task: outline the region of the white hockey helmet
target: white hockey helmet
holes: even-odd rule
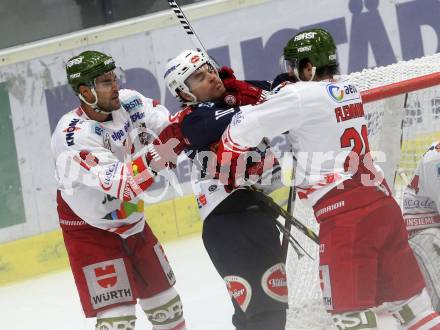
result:
[[[168,88],[173,96],[179,99],[181,99],[179,92],[184,92],[188,94],[193,98],[193,102],[197,102],[197,98],[191,92],[188,85],[185,82],[187,78],[203,65],[207,63],[211,64],[209,57],[204,53],[194,50],[185,50],[177,56],[169,61],[166,66],[166,70],[164,75],[164,79]]]

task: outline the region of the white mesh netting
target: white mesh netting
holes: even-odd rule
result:
[[[402,190],[405,184],[403,176],[397,175],[395,181],[395,173],[405,173],[410,178],[418,161],[425,150],[434,140],[440,140],[440,80],[438,86],[422,89],[409,93],[372,102],[365,105],[365,110],[368,123],[370,149],[382,151],[387,160],[377,158],[378,163],[384,168],[386,178],[390,184],[394,182],[395,196],[399,203]],[[303,245],[306,250],[314,256],[315,262],[304,256],[300,261],[295,252],[289,249],[287,264],[287,272],[289,280],[289,305],[288,320],[286,330],[296,330],[335,329],[321,302],[322,297],[318,275],[318,246],[295,229],[292,229],[293,234]],[[440,53],[419,59],[397,63],[389,66],[366,70],[349,75],[353,82],[363,91],[414,78],[440,71]],[[294,215],[301,219],[306,224],[317,232],[319,228],[311,211],[297,201],[294,210]]]

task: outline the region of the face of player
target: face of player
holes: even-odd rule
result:
[[[302,69],[300,73],[300,78],[305,81],[309,81],[312,80],[313,72],[313,66],[309,61]]]
[[[119,109],[121,106],[119,98],[119,87],[118,80],[114,71],[111,71],[95,78],[95,90],[97,94],[98,100],[98,106],[102,111],[110,112]]]
[[[217,71],[209,64],[205,64],[195,71],[191,76],[187,78],[186,83],[191,91],[196,97],[198,102],[213,101],[220,99],[226,91],[222,81],[218,75]]]

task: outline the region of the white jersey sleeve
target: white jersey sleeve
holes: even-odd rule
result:
[[[426,153],[423,155],[418,164],[411,183],[404,190],[402,210],[408,231],[418,230],[433,227],[440,227],[440,217],[439,213],[440,199],[440,141],[432,144]]]

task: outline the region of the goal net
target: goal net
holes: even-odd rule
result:
[[[404,61],[388,66],[365,70],[350,75],[352,81],[361,90],[368,126],[370,147],[377,162],[384,170],[388,183],[393,186],[395,196],[400,206],[402,191],[405,186],[405,176],[411,178],[419,159],[433,141],[440,140],[440,54],[414,60]],[[295,252],[289,248],[287,263],[287,272],[289,280],[289,306],[287,330],[296,330],[335,329],[323,306],[318,271],[318,246],[299,232],[293,227],[292,232],[306,250],[311,253],[315,260],[305,257],[299,260]],[[297,198],[293,214],[318,233],[319,229],[312,212],[302,205]]]

